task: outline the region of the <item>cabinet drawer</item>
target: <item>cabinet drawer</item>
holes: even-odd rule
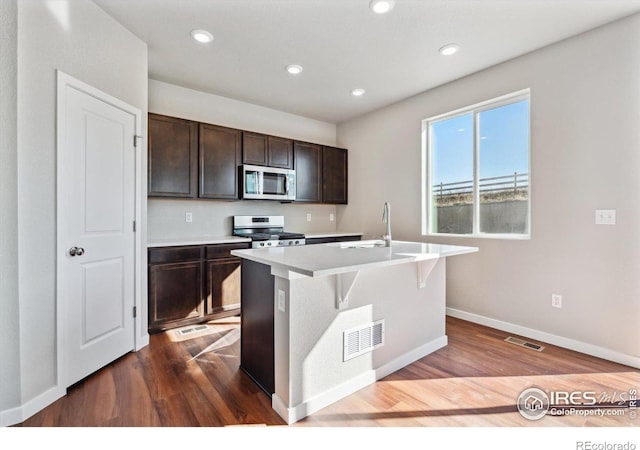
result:
[[[227,258],[232,257],[231,250],[242,249],[249,249],[251,245],[248,241],[247,243],[229,244],[221,244],[211,245],[206,247],[206,259]]]
[[[182,247],[171,247],[155,248],[149,249],[148,259],[148,263],[151,264],[168,263],[177,262],[194,261],[202,259],[204,247],[202,246],[184,246]]]

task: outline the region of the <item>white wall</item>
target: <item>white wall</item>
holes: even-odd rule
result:
[[[18,149],[17,166],[18,222],[20,333],[20,362],[12,360],[2,362],[12,367],[20,364],[21,400],[24,405],[56,387],[56,256],[56,68],[140,109],[146,117],[147,109],[147,46],[89,0],[18,1],[18,20],[17,137]]]
[[[149,111],[156,113],[219,125],[321,144],[334,146],[336,139],[336,126],[331,124],[223,97],[189,89],[149,79]],[[148,203],[148,238],[199,238],[206,235],[219,236],[231,234],[230,216],[248,214],[285,215],[285,229],[297,232],[334,231],[336,222],[329,222],[329,214],[335,214],[336,207],[332,205],[313,205],[285,204],[267,201],[241,201],[233,202],[210,200],[189,200],[150,199]],[[186,211],[193,212],[193,223],[186,223],[184,219]],[[311,213],[311,222],[306,221],[306,213]]]
[[[18,297],[17,192],[17,17],[17,0],[2,0],[0,4],[0,76],[0,232],[0,359],[0,411],[16,407],[20,402],[19,351],[19,306]]]
[[[276,274],[274,290],[285,292],[285,308],[275,310],[274,365],[275,380],[274,409],[290,423],[334,402],[446,345],[445,326],[445,282],[446,266],[454,257],[422,262],[423,270],[416,262],[369,268],[359,271],[354,284],[350,287],[347,308],[336,310],[335,299],[338,294],[337,276],[305,277],[272,265],[272,273]],[[384,320],[384,346],[344,362],[344,332],[379,320]],[[419,270],[427,275],[424,288],[418,287]],[[291,414],[284,414],[283,405],[294,410]],[[350,279],[346,276],[345,287]]]
[[[480,253],[452,260],[448,268],[448,307],[544,332],[606,350],[637,361],[640,354],[640,238],[640,210],[636,196],[640,190],[640,47],[640,16],[636,15],[467,77],[338,126],[338,145],[350,148],[350,205],[338,208],[338,228],[358,229],[372,235],[379,234],[383,201],[391,202],[393,238],[478,246]],[[528,87],[531,88],[531,135],[532,225],[531,240],[523,241],[458,238],[431,238],[421,236],[421,123],[423,119]],[[617,226],[594,226],[594,212],[596,208],[617,209]],[[551,308],[551,293],[563,294],[563,309]]]

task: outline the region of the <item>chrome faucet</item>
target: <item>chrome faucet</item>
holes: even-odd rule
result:
[[[392,239],[391,235],[390,212],[390,207],[389,203],[385,202],[382,220],[386,225],[386,233],[382,237],[385,243],[385,247],[390,247]]]

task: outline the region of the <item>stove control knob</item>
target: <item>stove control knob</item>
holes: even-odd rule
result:
[[[259,243],[260,246],[264,246],[264,243]]]
[[[295,245],[299,245],[299,241],[295,241]]]

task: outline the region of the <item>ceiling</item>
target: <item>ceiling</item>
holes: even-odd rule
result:
[[[639,11],[640,0],[396,0],[394,9],[383,15],[374,14],[368,7],[369,0],[94,0],[100,7],[148,44],[150,78],[332,123],[339,123],[496,64]],[[192,29],[206,29],[214,35],[214,42],[207,44],[198,43],[189,36]],[[458,43],[460,50],[455,56],[441,56],[437,49],[450,42]],[[300,64],[305,70],[294,77],[284,70],[288,64]],[[356,98],[350,94],[354,88],[365,88],[366,94]]]

